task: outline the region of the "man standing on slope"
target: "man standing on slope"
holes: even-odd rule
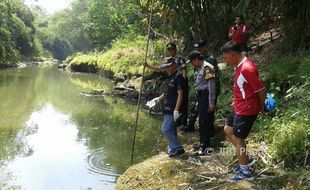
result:
[[[224,128],[225,133],[228,141],[230,141],[235,147],[239,163],[239,166],[234,169],[235,174],[231,179],[231,181],[237,181],[245,179],[252,179],[250,170],[250,166],[254,164],[255,160],[248,156],[247,152],[245,139],[247,138],[259,113],[264,111],[264,104],[266,97],[266,90],[259,76],[256,66],[252,60],[246,57],[241,53],[242,51],[240,45],[233,42],[227,42],[222,48],[223,57],[229,66],[235,67],[234,81],[233,86],[233,93],[234,97],[233,102],[233,112],[228,116],[227,123]]]
[[[199,128],[200,142],[199,146],[198,155],[202,156],[203,155],[208,154],[207,150],[211,147],[210,142],[211,138],[215,135],[214,122],[215,113],[216,105],[216,76],[215,71],[213,65],[205,61],[202,54],[199,51],[195,50],[189,54],[189,59],[191,63],[196,70],[195,75],[195,89],[197,96],[197,108],[199,119]]]
[[[177,138],[177,123],[184,111],[185,104],[184,103],[184,89],[185,83],[184,79],[177,69],[177,64],[175,59],[171,57],[165,59],[165,63],[160,66],[169,74],[168,81],[165,91],[161,96],[154,99],[148,102],[147,104],[149,107],[153,107],[158,103],[162,101],[163,105],[162,109],[164,118],[162,126],[162,131],[164,135],[167,139],[169,141],[168,152],[169,157],[174,157],[185,153],[185,151],[180,143]]]
[[[185,63],[185,61],[177,52],[177,47],[175,43],[174,43],[171,42],[166,45],[166,48],[168,56],[174,58],[176,62],[176,67],[179,73],[183,77],[184,81],[183,97],[184,101],[184,109],[180,119],[179,119],[177,124],[176,124],[179,128],[183,128],[187,126],[188,110],[188,103],[189,89],[188,82],[187,71]],[[164,69],[161,64],[161,66],[156,66],[150,65],[146,63],[145,66],[153,70],[158,72],[164,70]]]
[[[243,17],[241,16],[237,16],[235,21],[235,25],[230,28],[229,33],[229,38],[233,39],[231,40],[233,41],[240,46],[241,50],[243,56],[246,56],[248,51],[249,51],[248,45],[248,41],[247,39],[250,31],[247,25],[243,24]]]
[[[209,54],[208,48],[206,42],[203,40],[198,40],[194,45],[194,49],[200,52],[203,56],[204,61],[208,62],[209,63],[214,66],[215,73],[216,77],[215,76],[216,82],[216,102],[220,92],[220,81],[219,76],[220,78],[220,72],[218,67],[218,63],[214,56]],[[180,130],[187,132],[191,132],[195,131],[195,127],[194,126],[196,121],[198,117],[197,103],[198,99],[198,95],[196,94],[190,110],[190,112],[188,116],[188,125]],[[194,145],[194,149],[199,148]]]

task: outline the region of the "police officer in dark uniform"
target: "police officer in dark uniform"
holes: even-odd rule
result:
[[[218,97],[220,93],[220,79],[219,81],[220,72],[218,67],[218,63],[214,56],[209,54],[208,48],[206,42],[203,40],[198,40],[194,45],[194,49],[198,51],[203,55],[204,61],[205,61],[212,64],[214,67],[215,72],[216,76],[216,96]],[[188,117],[188,124],[186,127],[182,128],[182,131],[187,132],[191,132],[195,131],[195,123],[198,117],[197,104],[197,94],[192,101],[190,111]],[[199,147],[194,147],[197,148]]]
[[[177,47],[175,43],[171,42],[166,45],[166,48],[168,56],[174,58],[175,60],[178,73],[182,75],[180,76],[183,76],[185,85],[183,90],[184,108],[183,112],[177,124],[177,125],[179,128],[183,128],[187,126],[188,110],[188,102],[189,90],[187,72],[185,60],[177,53]],[[162,68],[162,66],[155,66],[147,64],[146,65],[147,67],[155,71],[161,71],[165,68]]]
[[[189,54],[189,59],[196,70],[195,75],[195,89],[196,91],[198,104],[197,105],[197,109],[199,117],[199,125],[200,141],[198,155],[204,155],[207,148],[210,147],[210,139],[214,136],[215,132],[214,127],[215,112],[216,106],[216,78],[215,69],[213,65],[205,61],[203,55],[199,51],[195,50]]]
[[[164,118],[162,126],[162,131],[164,135],[167,139],[169,141],[168,152],[169,157],[177,156],[185,152],[182,145],[180,143],[177,138],[177,124],[184,112],[185,108],[188,109],[184,103],[184,88],[185,84],[184,79],[182,75],[176,68],[176,60],[171,57],[165,59],[165,64],[162,64],[161,67],[166,70],[169,75],[166,88],[164,92],[161,96],[154,99],[148,102],[149,108],[154,106],[161,101],[163,102],[163,108],[162,106],[163,114]]]

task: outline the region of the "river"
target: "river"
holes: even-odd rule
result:
[[[21,69],[12,69],[0,70],[0,185],[0,189],[52,190],[58,190],[92,189],[105,190],[114,189],[117,177],[125,171],[130,164],[132,134],[136,107],[120,98],[108,96],[88,97],[81,94],[92,89],[102,89],[108,92],[113,86],[112,81],[92,74],[85,74],[71,73],[60,71],[53,66],[48,67],[28,67]],[[140,161],[156,153],[156,148],[161,137],[160,132],[160,120],[152,117],[146,112],[142,112],[140,119],[137,137],[137,143],[135,160]]]

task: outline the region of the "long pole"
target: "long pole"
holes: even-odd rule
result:
[[[148,55],[149,46],[150,40],[150,36],[152,20],[153,10],[154,0],[152,0],[151,5],[151,12],[149,17],[148,30],[148,37],[146,45],[145,57],[144,62],[142,75],[142,79],[141,81],[139,95],[138,99],[137,108],[135,124],[133,136],[132,148],[131,157],[131,165],[133,165],[134,159],[134,151],[135,147],[136,135],[138,124],[140,108],[142,92],[143,88],[144,81],[145,75],[145,70],[146,68],[145,63],[147,63]]]

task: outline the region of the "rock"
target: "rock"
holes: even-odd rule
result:
[[[82,63],[80,64],[70,64],[70,67],[71,71],[80,72],[92,73],[96,73],[98,70],[96,66],[95,65],[91,65]]]
[[[63,69],[63,70],[67,68],[68,64],[64,63],[57,65],[58,70],[59,69]]]
[[[190,184],[188,183],[183,183],[178,185],[178,190],[188,190],[190,186]]]
[[[0,68],[11,68],[18,67],[18,65],[14,63],[10,64],[0,63]]]
[[[151,189],[170,189],[168,190],[178,189],[178,184],[182,184],[186,182],[187,177],[185,173],[179,171],[183,169],[183,165],[181,161],[177,159],[171,159],[166,155],[162,154],[153,157],[141,163],[135,165],[131,167],[122,175],[118,179],[116,185],[116,189],[121,190],[144,189],[142,190]]]
[[[27,67],[27,64],[23,63],[19,63],[18,66],[18,68],[23,68]]]
[[[96,98],[105,96],[104,95],[104,90],[93,90],[89,92],[81,92],[80,95],[83,96],[91,98]]]
[[[128,86],[128,87],[133,88],[138,91],[140,90],[141,80],[142,82],[142,77],[136,77],[138,78],[134,78],[130,80],[129,79]]]

